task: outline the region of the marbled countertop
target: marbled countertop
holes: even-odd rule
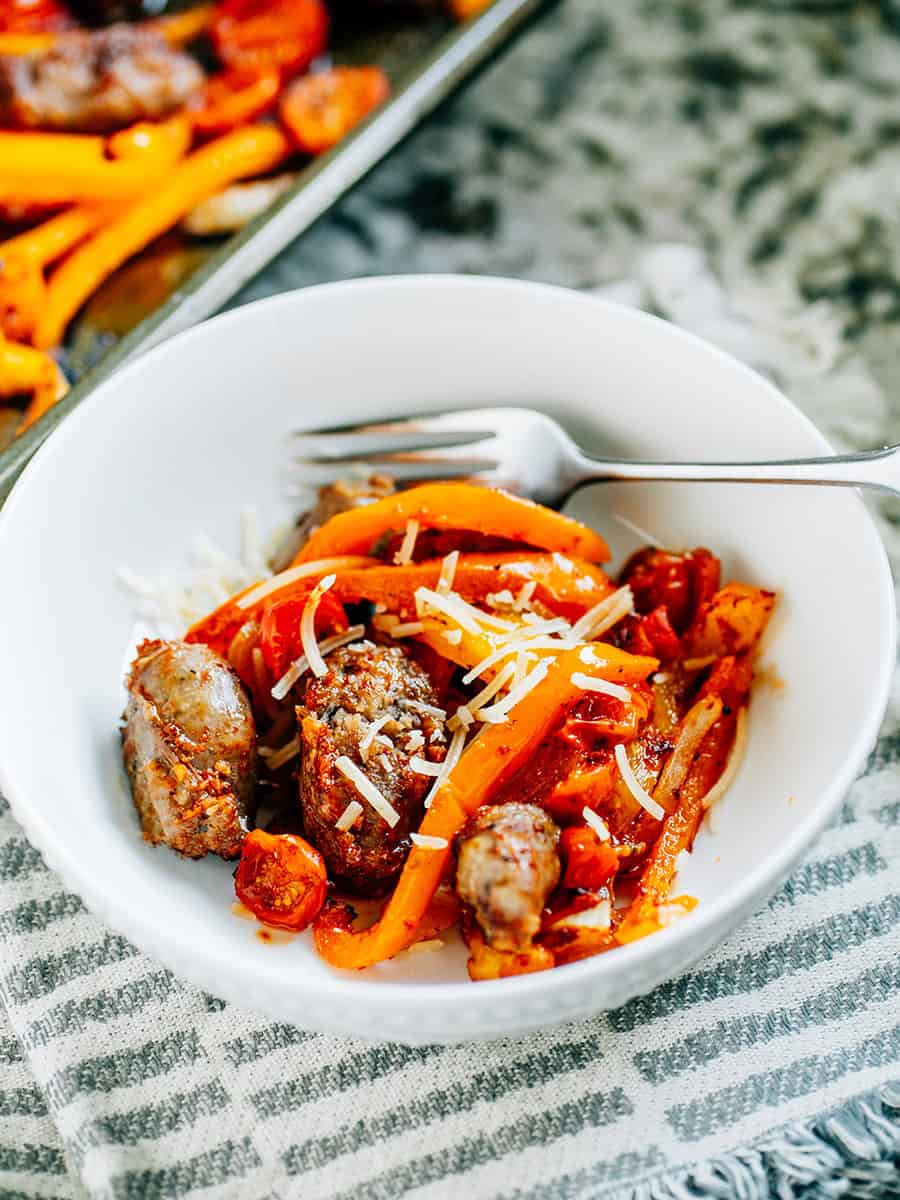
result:
[[[313,282],[373,274],[433,271],[485,272],[614,291],[695,329],[765,368],[840,446],[862,446],[900,438],[897,374],[900,338],[900,2],[891,0],[563,0],[487,72],[369,177],[363,185],[247,288],[237,302]]]

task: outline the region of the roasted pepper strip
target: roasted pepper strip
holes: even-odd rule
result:
[[[30,393],[32,398],[23,416],[17,432],[22,433],[65,394],[67,386],[57,364],[50,356],[30,347],[7,341],[0,334],[0,394],[12,396],[21,393]]]
[[[469,816],[489,798],[510,772],[519,767],[583,692],[571,679],[578,672],[615,682],[638,675],[642,678],[654,671],[658,664],[656,659],[638,659],[609,645],[597,645],[564,652],[550,668],[544,681],[515,705],[508,722],[487,727],[469,746],[446,782],[439,790],[420,827],[421,834],[447,839],[447,848],[439,850],[413,847],[396,887],[380,919],[370,928],[358,932],[351,929],[352,912],[347,905],[331,904],[322,911],[314,927],[316,948],[331,966],[361,969],[394,956],[413,942],[419,924],[442,877],[451,853],[451,844]]]
[[[601,537],[579,522],[523,498],[498,490],[460,483],[436,483],[409,489],[362,507],[338,514],[316,531],[294,559],[296,563],[342,554],[367,553],[381,536],[390,531],[403,531],[409,519],[417,520],[421,529],[464,530],[508,539],[596,562],[606,561],[609,557],[608,547]]]
[[[176,168],[166,183],[126,210],[74,252],[50,279],[47,307],[35,332],[35,344],[41,347],[52,347],[61,340],[68,322],[101,282],[119,266],[172,226],[196,204],[236,179],[267,170],[278,163],[289,150],[285,136],[273,127],[253,126],[235,131],[193,153]]]
[[[39,267],[44,267],[60,257],[95,229],[110,213],[111,209],[98,206],[77,206],[50,218],[34,228],[0,243],[0,278],[10,258]]]
[[[153,162],[155,166],[170,164],[182,158],[190,146],[192,134],[192,122],[184,113],[178,113],[166,120],[157,122],[140,121],[111,135],[107,142],[107,150],[115,159],[138,160],[145,162]]]
[[[106,139],[92,135],[19,132],[0,132],[0,201],[9,203],[62,204],[128,199],[145,192],[167,173],[171,160],[161,156],[150,161],[145,157],[126,160],[108,159]]]

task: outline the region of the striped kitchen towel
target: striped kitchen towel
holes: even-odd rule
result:
[[[836,821],[773,902],[697,968],[610,1014],[516,1040],[452,1048],[372,1044],[304,1032],[234,1007],[183,983],[86,912],[30,847],[8,810],[0,814],[0,990],[10,1026],[0,1029],[0,1198],[85,1196],[125,1200],[202,1195],[257,1200],[392,1200],[397,1197],[523,1200],[607,1198],[887,1197],[900,1195],[900,802],[900,730],[894,718]]]

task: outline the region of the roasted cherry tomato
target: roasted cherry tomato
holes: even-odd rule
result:
[[[279,71],[273,67],[250,72],[242,69],[231,70],[210,78],[204,91],[200,108],[193,115],[193,127],[202,134],[215,134],[225,132],[239,125],[252,121],[273,106],[280,90],[281,80]]]
[[[618,868],[618,857],[615,850],[608,841],[602,841],[596,832],[586,825],[568,827],[561,832],[560,849],[566,864],[562,885],[567,888],[594,891],[606,887]]]
[[[235,891],[240,901],[263,923],[281,928],[297,931],[305,929],[317,915],[324,904],[327,888],[327,876],[324,861],[318,851],[301,837],[293,834],[274,835],[258,829],[250,833],[243,841],[240,860],[235,877]]]
[[[302,615],[309,597],[296,597],[277,602],[267,608],[261,622],[258,642],[267,666],[274,680],[280,679],[292,662],[303,654],[300,629]],[[315,616],[315,631],[317,636],[344,631],[349,627],[343,607],[337,599],[326,592],[320,599]]]
[[[219,57],[226,66],[258,71],[275,68],[285,77],[305,70],[326,48],[329,25],[327,12],[322,0],[224,0],[212,25],[212,37]]]
[[[630,586],[634,595],[636,612],[645,615],[660,607],[666,607],[669,621],[675,632],[681,636],[695,617],[699,609],[718,589],[720,568],[718,560],[709,551],[702,548],[680,554],[649,548],[638,552],[625,564],[619,581]]]
[[[666,661],[679,657],[682,651],[681,642],[670,621],[667,606],[661,605],[642,617],[633,616],[620,623],[618,641],[622,648],[634,654],[652,656]]]
[[[378,67],[339,67],[328,71],[307,76],[294,82],[285,92],[280,107],[282,121],[300,149],[311,155],[319,154],[333,147],[389,95],[390,87],[386,75]]]

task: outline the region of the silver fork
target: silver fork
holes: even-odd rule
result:
[[[460,479],[507,488],[550,507],[560,507],[574,491],[585,484],[603,481],[676,481],[797,484],[872,488],[900,495],[900,445],[852,454],[760,462],[645,462],[593,457],[582,450],[554,419],[531,409],[500,407],[454,411],[431,416],[298,433],[292,436],[293,476],[304,487],[318,486],[340,477],[363,477],[382,472],[405,484],[441,479]]]

